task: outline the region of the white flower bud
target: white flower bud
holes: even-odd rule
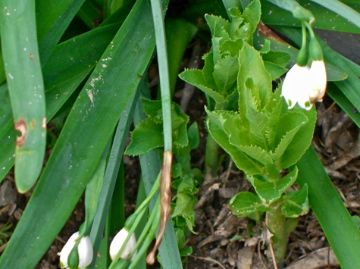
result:
[[[136,241],[135,235],[133,233],[129,238],[129,239],[124,247],[123,246],[127,237],[129,233],[125,228],[122,228],[116,235],[111,242],[109,251],[111,259],[114,260],[119,258],[124,259],[130,259],[132,255],[133,255],[135,251]],[[122,249],[121,253],[120,254],[121,247]]]
[[[78,253],[79,261],[78,268],[80,269],[84,269],[91,264],[93,257],[93,249],[91,241],[89,237],[85,236],[80,238],[79,232],[76,232],[70,237],[58,255],[60,255],[60,267],[68,269],[69,267],[68,262],[69,256],[72,250],[75,246],[78,240],[80,240],[79,244],[78,245]]]

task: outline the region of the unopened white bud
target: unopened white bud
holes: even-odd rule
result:
[[[79,232],[76,232],[70,237],[58,255],[60,255],[60,268],[64,268],[68,269],[69,267],[69,257],[71,252],[76,245],[78,241],[79,240],[80,240],[77,247],[79,261],[78,262],[78,268],[80,269],[84,269],[91,264],[93,257],[93,247],[90,238],[87,236],[80,237],[80,236]]]
[[[130,259],[133,254],[134,254],[135,250],[136,243],[136,239],[134,234],[131,234],[125,246],[125,241],[129,234],[129,232],[124,228],[123,227],[116,235],[111,242],[109,251],[111,259],[114,260],[121,258],[122,259]]]

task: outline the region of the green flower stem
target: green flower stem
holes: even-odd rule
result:
[[[159,174],[153,186],[145,200],[144,200],[136,210],[133,215],[135,215],[142,211],[149,206],[149,204],[151,200],[157,192],[159,190],[160,184],[160,174]],[[127,222],[125,226],[126,226],[131,224]],[[129,218],[128,220],[130,220]]]
[[[158,197],[154,207],[151,211],[150,218],[149,216],[149,220],[146,224],[139,238],[136,243],[136,249],[143,245],[143,242],[146,237],[149,237],[149,232],[152,226],[154,225],[157,227],[159,220],[159,214],[160,210],[159,205],[160,207],[159,198],[160,197]]]
[[[266,214],[266,224],[268,228],[273,235],[271,238],[272,245],[274,252],[276,262],[278,266],[282,265],[286,252],[289,237],[290,233],[294,230],[297,224],[297,219],[288,219],[283,216],[281,212],[281,202],[272,205]]]
[[[160,205],[159,198],[158,198],[153,209],[152,210],[149,220],[144,228],[144,229],[140,236],[135,248],[138,249],[138,250],[136,254],[132,259],[129,269],[136,268],[137,268],[138,264],[141,259],[145,254],[149,246],[153,240],[155,236],[157,228],[158,228],[160,220]]]
[[[206,181],[210,180],[216,176],[218,170],[219,162],[219,151],[220,147],[210,134],[208,132],[207,141],[206,139],[205,158],[205,179]],[[222,104],[216,103],[215,106],[214,111],[220,110],[224,110],[224,106]],[[209,105],[209,102],[210,98],[207,98]]]
[[[125,226],[129,233],[124,243],[119,252],[120,254],[123,250],[123,249],[126,245],[130,237],[135,231],[144,216],[146,212],[146,210],[149,206],[152,199],[159,189],[160,183],[160,174],[159,174],[149,194],[146,198],[136,210],[128,219],[125,225]],[[117,268],[118,259],[114,259],[110,265],[108,269],[112,269]],[[140,237],[141,240],[143,240],[143,233]],[[152,221],[147,222],[152,224]],[[140,245],[138,244],[135,246],[137,247]]]
[[[218,169],[219,159],[218,157],[219,147],[215,140],[211,137],[213,136],[208,135],[206,143],[205,154],[205,178],[206,180],[210,180],[212,178],[216,175]]]

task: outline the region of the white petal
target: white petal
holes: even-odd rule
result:
[[[79,232],[76,232],[70,237],[62,249],[60,253],[57,254],[60,255],[60,264],[62,267],[63,268],[68,268],[68,258],[70,254],[70,253],[75,245],[76,241],[79,237]]]
[[[80,239],[80,242],[78,246],[79,263],[78,267],[81,269],[85,268],[91,264],[93,257],[93,248],[92,243],[89,237],[87,236],[85,236]]]
[[[288,71],[285,77],[282,87],[282,91],[281,95],[284,97],[287,102],[290,109],[294,107],[297,102],[302,108],[311,109],[311,105],[309,99],[309,92],[311,89],[311,78],[310,69],[306,66],[300,66],[296,64]]]
[[[311,64],[310,71],[312,79],[312,89],[309,93],[310,100],[314,103],[318,101],[322,101],[324,95],[325,95],[327,80],[326,70],[324,61],[313,61]]]
[[[109,250],[111,259],[114,260],[119,258],[124,259],[130,259],[134,252],[135,252],[136,240],[134,234],[131,235],[126,245],[123,249],[121,254],[119,257],[119,253],[129,233],[125,228],[122,228],[116,235],[112,241],[110,245],[110,249]]]

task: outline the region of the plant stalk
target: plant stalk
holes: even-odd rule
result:
[[[296,218],[292,219],[288,219],[283,216],[281,212],[281,204],[280,202],[273,205],[266,214],[266,224],[272,235],[271,239],[270,237],[271,242],[274,252],[274,256],[276,264],[281,268],[283,263],[287,248],[288,241],[290,233],[296,228],[297,222]]]

